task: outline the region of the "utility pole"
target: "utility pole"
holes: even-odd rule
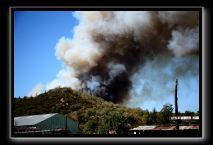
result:
[[[178,83],[178,79],[176,79],[175,92],[175,109],[176,123],[176,134],[177,134],[179,130],[179,126],[178,113],[178,99],[177,95]]]

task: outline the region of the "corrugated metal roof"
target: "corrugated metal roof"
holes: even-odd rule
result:
[[[151,130],[157,127],[154,125],[149,125],[147,126],[139,126],[135,128],[131,129],[132,130]]]
[[[35,115],[27,116],[23,116],[15,117],[14,120],[14,125],[17,126],[21,126],[34,125],[53,116],[59,113],[51,113],[49,114],[43,114]]]
[[[199,129],[199,126],[197,125],[193,125],[195,126],[191,125],[189,126],[180,126],[179,129],[181,130],[194,129]]]
[[[157,126],[139,126],[135,128],[129,130],[175,130],[176,128],[176,126],[171,126],[159,125]],[[182,130],[195,129],[199,129],[199,125],[189,125],[187,126],[179,126],[179,129]]]
[[[175,130],[176,126],[159,126],[154,129],[155,130]]]

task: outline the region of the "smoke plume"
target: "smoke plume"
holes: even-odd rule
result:
[[[44,85],[42,83],[38,83],[28,94],[27,96],[32,97],[34,97],[42,93],[44,93],[45,89],[44,90]]]
[[[79,21],[78,25],[74,27],[74,33],[72,38],[60,38],[56,46],[56,57],[65,64],[65,69],[60,70],[55,80],[49,82],[46,88],[49,89],[59,86],[65,86],[84,91],[111,101],[118,103],[124,103],[135,96],[149,97],[160,96],[164,96],[171,92],[171,87],[158,87],[163,84],[168,85],[168,82],[174,81],[177,78],[198,75],[199,33],[199,13],[195,11],[161,11],[163,12],[152,11],[88,11],[73,12],[73,16]],[[160,92],[157,96],[155,92]]]
[[[127,105],[130,106],[139,106],[145,102],[154,100],[157,101],[161,101],[167,97],[170,96],[174,96],[174,91],[175,79],[179,79],[181,83],[180,85],[183,86],[187,86],[187,90],[191,90],[194,88],[190,84],[191,81],[196,79],[199,75],[199,60],[197,55],[193,55],[189,57],[188,56],[174,57],[170,56],[166,57],[164,55],[160,55],[158,56],[157,56],[153,59],[148,61],[142,66],[141,67],[139,71],[137,72],[131,77],[131,81],[134,82],[131,91],[130,89],[131,98]],[[186,93],[185,96],[181,96],[183,97],[187,97]]]

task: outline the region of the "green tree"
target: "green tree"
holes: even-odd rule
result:
[[[98,124],[97,120],[90,120],[84,124],[83,128],[83,132],[89,134],[97,133],[96,132]]]
[[[151,118],[153,122],[155,125],[158,124],[157,117],[157,113],[155,108],[154,107],[152,114],[151,113]]]
[[[150,114],[148,110],[146,110],[143,115],[142,118],[142,120],[143,124],[148,125],[149,125],[153,124],[153,121]]]
[[[194,116],[195,113],[190,111],[186,110],[184,114],[186,116]]]
[[[160,119],[162,124],[169,124],[170,122],[170,117],[172,116],[172,112],[173,110],[172,104],[168,104],[168,103],[164,105],[163,106],[163,107],[160,112],[161,112],[160,115]]]
[[[100,122],[101,120],[99,127],[99,133],[106,133],[107,130],[108,132],[108,130],[113,128],[113,129],[117,130],[119,125],[123,123],[124,119],[123,115],[120,112],[116,111],[110,111],[112,112],[108,112],[103,118],[101,118]]]

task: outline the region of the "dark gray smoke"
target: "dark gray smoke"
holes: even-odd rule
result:
[[[192,76],[198,73],[197,67],[199,50],[199,16],[198,12],[192,11],[164,11],[160,12],[138,11],[123,11],[95,12],[92,11],[88,12],[76,12],[72,15],[79,20],[79,24],[74,29],[74,34],[73,38],[66,38],[62,37],[56,45],[56,56],[65,63],[66,68],[60,71],[56,79],[51,82],[47,85],[47,90],[59,86],[68,86],[74,89],[83,90],[95,95],[117,103],[123,103],[129,100],[131,95],[138,95],[135,90],[135,84],[143,86],[140,92],[142,96],[152,96],[152,93],[156,86],[147,82],[140,83],[136,80],[150,78],[144,75],[159,75],[161,80],[155,80],[164,83],[172,81],[178,77]],[[160,70],[169,66],[170,73],[167,72],[163,73]],[[152,71],[156,72],[153,74]],[[150,71],[150,73],[145,72]]]

